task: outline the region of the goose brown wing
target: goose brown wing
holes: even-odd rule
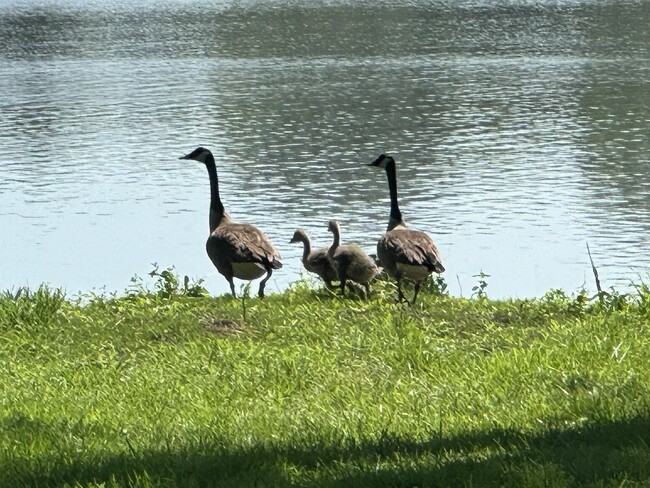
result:
[[[232,262],[257,262],[277,270],[282,267],[281,257],[266,235],[252,225],[233,223],[219,226],[210,236],[207,243],[208,254],[212,257],[212,253],[221,257],[227,256]]]
[[[424,266],[431,271],[442,273],[445,269],[441,262],[440,254],[434,242],[428,235],[423,232],[407,229],[396,229],[386,233],[382,238],[382,245],[392,253],[397,263],[420,266]]]

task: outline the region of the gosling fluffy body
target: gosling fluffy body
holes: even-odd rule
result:
[[[332,281],[338,280],[338,276],[327,254],[328,248],[321,248],[314,250],[311,249],[311,243],[308,235],[303,229],[297,229],[289,243],[295,243],[299,242],[303,243],[303,254],[301,260],[306,270],[319,276],[325,283],[328,287],[332,288]]]
[[[340,290],[341,294],[345,294],[345,286],[349,280],[364,286],[366,298],[369,294],[369,284],[373,277],[378,274],[380,270],[372,259],[357,245],[340,245],[340,226],[339,222],[335,220],[331,220],[328,225],[328,230],[333,233],[333,243],[327,253],[328,258],[337,272],[340,284]]]

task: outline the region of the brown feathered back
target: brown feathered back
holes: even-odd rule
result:
[[[250,262],[259,263],[266,268],[278,269],[282,267],[281,256],[265,234],[252,225],[240,223],[229,223],[218,226],[209,237],[206,246],[209,257],[219,269],[218,262],[226,260],[231,263],[241,263]]]
[[[397,272],[396,265],[401,264],[413,266],[423,266],[430,272],[443,273],[445,269],[441,262],[440,254],[433,240],[426,234],[420,231],[410,229],[403,227],[399,227],[385,233],[379,240],[377,246],[378,256],[383,265],[391,275],[396,276]]]

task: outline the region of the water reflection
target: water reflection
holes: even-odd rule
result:
[[[488,292],[495,296],[538,295],[552,287],[593,286],[584,242],[589,241],[605,285],[622,285],[650,271],[650,257],[641,254],[649,239],[650,178],[647,173],[650,119],[648,2],[542,2],[530,7],[510,2],[344,2],[291,4],[284,2],[129,2],[34,1],[0,3],[0,109],[0,222],[6,230],[0,237],[0,247],[9,259],[0,264],[0,288],[46,281],[76,290],[102,286],[122,290],[134,273],[145,274],[151,261],[206,280],[212,292],[225,292],[228,286],[213,270],[203,248],[207,230],[208,181],[203,166],[176,159],[201,144],[211,148],[217,157],[226,205],[234,218],[255,223],[271,236],[288,264],[274,276],[278,289],[298,278],[300,248],[287,243],[296,227],[306,228],[318,246],[330,241],[325,224],[332,216],[342,221],[344,238],[372,250],[389,217],[385,175],[364,165],[389,150],[397,159],[402,210],[413,227],[432,233],[442,251],[452,292],[468,294],[480,269],[490,274]]]

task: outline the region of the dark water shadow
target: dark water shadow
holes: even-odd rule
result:
[[[0,486],[86,486],[92,483],[122,486],[341,486],[413,486],[424,487],[447,486],[617,486],[625,482],[647,484],[650,478],[650,417],[645,415],[609,423],[597,423],[570,430],[531,434],[499,429],[477,434],[470,433],[448,438],[434,438],[420,443],[387,434],[375,441],[357,443],[349,439],[334,445],[318,443],[307,447],[280,445],[253,446],[246,449],[231,449],[219,440],[207,440],[188,447],[138,452],[128,443],[124,454],[80,461],[56,462],[56,453],[47,458],[5,460],[0,475]]]

